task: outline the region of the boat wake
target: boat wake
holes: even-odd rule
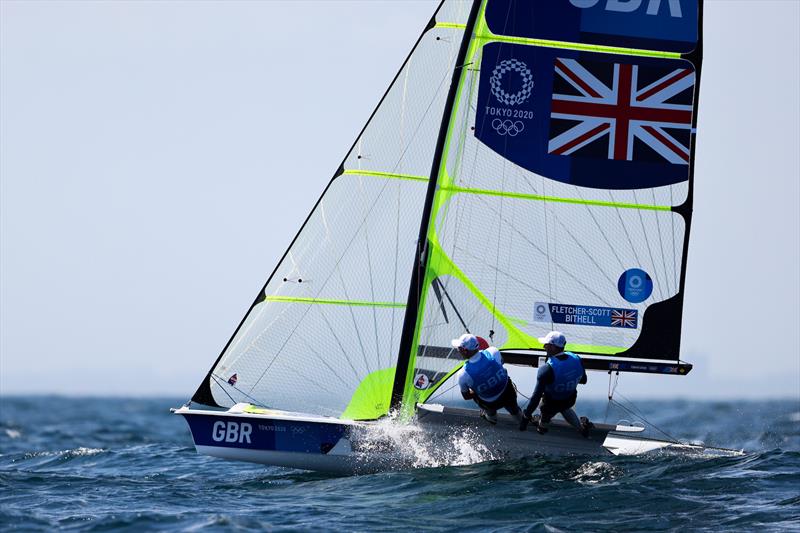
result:
[[[499,455],[492,452],[482,441],[481,435],[473,428],[454,427],[447,431],[432,432],[416,425],[401,424],[391,419],[387,419],[363,429],[359,434],[358,445],[354,451],[365,460],[373,462],[377,454],[384,454],[391,468],[422,468],[469,465],[498,459]]]

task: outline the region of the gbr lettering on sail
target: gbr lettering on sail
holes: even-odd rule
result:
[[[569,0],[572,5],[576,7],[585,9],[603,6],[606,11],[624,13],[632,13],[646,6],[646,15],[657,15],[661,12],[662,0]],[[680,2],[680,0],[668,0],[664,3],[668,8],[668,12],[671,17],[679,18],[683,17]]]

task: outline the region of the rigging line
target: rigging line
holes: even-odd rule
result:
[[[622,217],[620,208],[615,208],[618,218],[620,222],[620,226],[622,227],[632,251],[635,259],[638,266],[642,266],[643,264],[638,256],[637,249],[634,245],[626,224],[625,223]],[[612,203],[616,203],[612,192],[609,188],[607,191],[612,201]]]
[[[449,323],[449,321],[440,288],[440,283],[438,283],[438,277],[432,280],[431,284],[431,288],[434,290],[435,296],[439,304],[439,308],[446,323]],[[466,333],[469,333],[468,328]]]
[[[608,373],[609,377],[607,397],[608,399],[606,406],[604,418],[604,422],[607,422],[613,397],[617,387],[619,380],[619,372],[617,371],[615,376],[612,376],[612,372],[610,370]],[[612,379],[613,381],[613,389],[612,386]]]
[[[645,226],[641,211],[638,212],[640,222],[643,232],[644,237],[651,263],[651,267],[654,272],[657,267],[654,258],[650,244],[650,240]],[[659,293],[662,301],[664,300],[663,287],[659,282]],[[638,203],[638,199],[637,194],[634,188],[633,193],[635,201]]]
[[[433,396],[427,399],[425,402],[426,403],[440,397],[454,388],[459,384],[456,382],[448,388],[442,391],[437,392],[436,395]]]
[[[435,281],[438,281],[440,287],[445,296],[459,320],[467,332],[469,332],[467,325],[461,315],[455,304],[451,298],[446,288],[441,282],[438,277]]]
[[[517,384],[512,381],[512,383],[516,392],[517,396],[521,396],[527,400],[530,401],[530,397],[520,392],[518,386],[517,388]]]
[[[615,400],[610,400],[616,405],[620,407],[632,416],[637,417],[650,426],[665,436],[666,436],[669,441],[674,444],[679,444],[682,442],[650,421],[634,406],[632,402],[619,393],[616,394],[622,398],[631,405],[632,409],[628,408],[622,403]]]
[[[229,384],[225,379],[212,373],[212,377],[214,378],[218,385],[234,403],[234,404],[238,403],[229,395],[225,389],[224,385],[226,384],[238,392],[254,402],[254,405],[265,407],[267,407],[261,403],[257,400],[234,385]],[[220,383],[219,380],[222,380],[223,383]]]
[[[220,384],[218,377],[212,372],[213,373],[209,373],[209,375],[215,382],[218,386],[228,397],[231,401],[233,405],[237,404],[237,403],[227,391],[224,386]]]
[[[658,214],[654,214],[657,224],[657,228],[661,253],[662,262],[663,270],[664,275],[663,276],[667,286],[667,293],[672,294],[670,280],[667,274],[667,269],[664,248],[663,240],[661,230],[660,222],[660,218]],[[651,194],[655,204],[655,190],[651,188]]]

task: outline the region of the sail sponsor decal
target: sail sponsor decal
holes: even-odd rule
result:
[[[698,0],[551,0],[543,1],[521,0],[488,0],[485,17],[490,30],[495,34],[515,37],[532,38],[683,53],[691,52],[696,46],[698,39]]]
[[[627,301],[633,303],[640,303],[647,299],[652,294],[653,288],[653,282],[650,276],[643,270],[636,268],[632,268],[623,272],[618,281],[618,290],[621,296]]]
[[[672,365],[647,363],[625,362],[613,362],[608,364],[608,369],[611,371],[622,371],[648,373],[671,374],[687,374],[687,369],[685,365]]]
[[[619,56],[490,42],[484,48],[474,134],[480,141],[505,158],[522,167],[551,179],[584,187],[616,189],[643,189],[678,183],[688,180],[691,141],[695,72],[690,62],[679,60]]]
[[[414,388],[421,390],[427,389],[430,385],[431,381],[427,375],[423,373],[418,373],[414,380]]]
[[[638,311],[634,309],[617,308],[542,302],[535,302],[534,307],[534,321],[559,324],[606,327],[633,329],[638,328]]]

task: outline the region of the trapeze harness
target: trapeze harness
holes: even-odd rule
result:
[[[584,373],[584,369],[581,362],[580,357],[570,352],[564,352],[568,357],[562,361],[558,356],[553,356],[548,358],[548,363],[553,371],[554,377],[553,382],[545,387],[545,394],[550,397],[556,400],[565,400],[571,397],[577,389],[577,386]]]
[[[508,381],[508,373],[501,363],[496,360],[490,352],[484,350],[478,353],[482,356],[477,362],[468,361],[465,365],[465,372],[473,379],[473,388],[481,398],[490,400],[498,396],[504,391]]]

